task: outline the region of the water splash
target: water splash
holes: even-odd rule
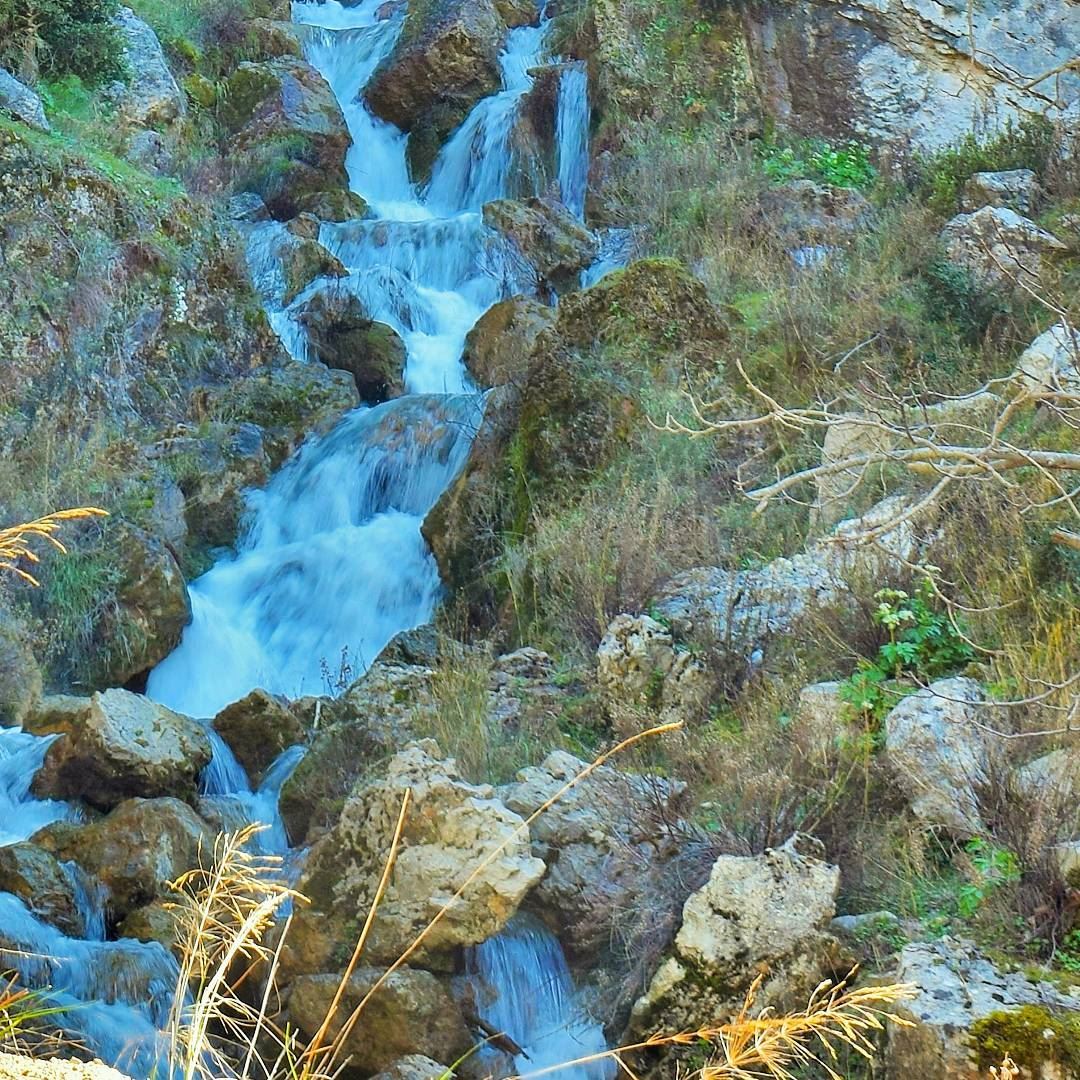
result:
[[[31,795],[30,789],[34,776],[43,764],[46,752],[56,736],[37,737],[14,728],[1,728],[0,733],[0,847],[23,841],[39,830],[56,821],[72,818],[73,811],[66,803],[52,800],[38,800]]]
[[[497,1031],[508,1035],[524,1052],[513,1059],[514,1073],[529,1074],[605,1051],[606,1047],[602,1027],[588,1018],[577,997],[563,951],[556,937],[535,918],[521,913],[513,918],[503,932],[468,951],[466,962],[474,991],[475,1006],[481,1017]],[[567,1080],[608,1080],[615,1075],[614,1063],[606,1060],[559,1070],[556,1075]]]

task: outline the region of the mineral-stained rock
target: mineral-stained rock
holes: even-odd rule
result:
[[[415,958],[432,963],[454,947],[478,943],[500,931],[544,872],[544,863],[530,854],[528,834],[521,819],[500,801],[492,788],[462,782],[452,761],[439,761],[435,743],[426,740],[397,753],[378,777],[357,784],[333,829],[313,848],[298,888],[313,901],[296,913],[283,965],[289,973],[331,971],[341,951],[350,949],[357,913],[365,913],[373,900],[405,793],[410,792],[411,802],[390,883],[378,911],[364,955],[372,963],[386,963],[396,959],[475,871],[465,892],[432,929]]]
[[[259,783],[266,770],[283,751],[302,742],[306,733],[298,718],[283,702],[261,689],[256,689],[246,697],[226,707],[213,721],[214,728],[228,745],[255,785]]]
[[[143,942],[155,941],[170,949],[176,948],[178,929],[175,910],[170,906],[170,901],[158,899],[131,911],[116,927],[117,937],[128,938]]]
[[[423,1057],[406,1071],[394,1064],[405,1056],[432,1055],[454,1062],[469,1049],[473,1041],[454,1000],[439,979],[430,972],[403,966],[391,974],[366,1006],[342,1047],[351,1067],[368,1074],[386,1068],[390,1076],[436,1080],[442,1073],[425,1071],[429,1059]],[[289,1000],[290,1019],[309,1037],[318,1030],[334,998],[340,981],[337,975],[321,974],[298,977],[293,983]],[[328,1037],[336,1038],[345,1020],[385,971],[367,967],[358,969],[349,980],[334,1022],[329,1026]]]
[[[826,930],[833,916],[840,875],[839,869],[823,861],[810,838],[794,837],[783,846],[756,857],[722,856],[716,860],[708,882],[687,900],[672,953],[658,969],[648,990],[635,1004],[630,1026],[633,1031],[680,1030],[697,1026],[702,1016],[723,1016],[737,1010],[755,973],[768,972],[755,1004],[787,1009],[804,1004],[807,996],[831,970],[839,952],[838,943]]]
[[[32,716],[27,725],[36,733],[63,732],[47,751],[43,767],[34,781],[34,792],[42,797],[81,798],[97,808],[110,809],[126,799],[174,795],[185,799],[194,797],[198,775],[211,758],[210,741],[201,725],[141,696],[117,689],[95,694],[78,708],[70,704],[65,713],[42,711],[48,719],[36,724]]]
[[[977,681],[965,678],[954,678],[939,681],[903,700],[890,711],[885,721],[887,759],[896,781],[909,797],[914,814],[927,824],[945,827],[962,835],[970,835],[980,830],[981,820],[976,792],[989,773],[992,748],[991,737],[975,724],[985,695]]]
[[[1053,254],[1066,251],[1066,246],[1061,241],[1029,219],[1006,207],[988,206],[969,214],[960,214],[947,223],[941,235],[947,256],[952,262],[968,271],[976,282],[985,287],[1019,288],[1023,286],[1039,287],[1044,271],[1044,259]]]
[[[483,389],[509,384],[523,385],[528,369],[529,357],[540,333],[551,325],[555,318],[555,310],[527,297],[515,297],[495,304],[483,315],[468,336],[463,359],[476,384]]]
[[[176,799],[144,799],[133,799],[121,804],[105,818],[86,826],[58,823],[41,830],[31,839],[62,860],[73,860],[108,889],[108,910],[119,921],[134,910],[166,894],[167,885],[212,853],[214,836],[190,807]]]
[[[124,41],[125,61],[129,69],[130,77],[119,103],[121,115],[130,123],[144,127],[159,127],[183,118],[186,113],[186,97],[178,85],[167,63],[160,43],[153,29],[129,8],[121,6],[115,19]]]
[[[20,898],[35,916],[55,926],[68,936],[82,937],[86,929],[72,877],[52,854],[37,845],[23,842],[0,849],[0,891],[11,893]]]

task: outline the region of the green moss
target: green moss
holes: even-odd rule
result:
[[[1080,1077],[1080,1018],[1077,1014],[1054,1012],[1042,1007],[1029,1005],[1014,1011],[996,1012],[975,1022],[971,1029],[971,1043],[981,1069],[985,1071],[1008,1055],[1022,1068],[1034,1076],[1040,1076],[1045,1065],[1052,1064],[1062,1068],[1066,1077]]]

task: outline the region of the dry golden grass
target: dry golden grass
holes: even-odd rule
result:
[[[18,564],[25,562],[35,565],[41,561],[31,546],[36,542],[45,541],[64,554],[68,551],[56,534],[65,522],[107,516],[107,511],[94,507],[82,507],[52,513],[39,519],[0,530],[0,570],[7,570],[35,587],[41,582]]]

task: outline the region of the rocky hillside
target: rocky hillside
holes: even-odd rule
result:
[[[799,1011],[824,980],[910,985],[897,1022],[872,1032],[872,1060],[842,1049],[834,1067],[845,1077],[989,1078],[1008,1055],[1025,1080],[1080,1077],[1080,291],[1080,9],[1073,0],[975,0],[968,8],[853,0],[399,0],[285,5],[266,0],[0,3],[0,528],[75,505],[109,512],[64,526],[66,551],[0,566],[0,953],[74,1017],[48,1021],[137,1079],[154,1074],[185,939],[182,876],[210,862],[218,835],[257,820],[272,826],[251,850],[283,859],[299,895],[287,931],[273,927],[273,1020],[302,1047],[337,1037],[347,1078],[504,1077],[664,1033],[694,1032],[737,1014],[753,985],[756,1010]],[[239,569],[231,591],[323,676],[283,694],[252,683],[212,717],[158,704],[146,680],[195,626],[217,632],[194,677],[234,685],[249,630],[209,587],[191,587],[210,567]],[[390,529],[416,517],[432,581],[408,579],[398,591],[435,614],[364,656],[349,638],[308,635],[314,611],[346,619],[358,593],[311,570],[332,565],[370,583],[379,629],[397,601],[377,588],[414,556],[393,530],[382,562],[368,557],[367,506]],[[627,1060],[639,1076],[709,1075],[723,1046],[690,1037],[638,1048]],[[346,554],[297,519],[322,463],[340,505],[320,504]],[[236,1032],[220,1027],[194,1074],[240,1070]],[[462,387],[417,382],[462,337]],[[531,1040],[538,1017],[571,1033],[556,1049]],[[238,983],[246,1002],[267,972],[256,964]],[[574,1017],[550,1020],[550,985]],[[338,424],[361,403],[379,423]],[[600,1080],[607,1066],[581,1065],[565,1075]],[[464,426],[457,388],[476,395]]]

